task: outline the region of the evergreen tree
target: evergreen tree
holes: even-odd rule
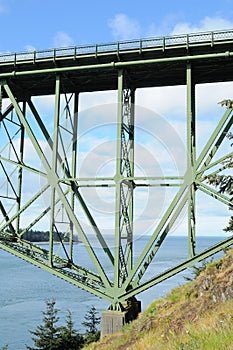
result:
[[[43,312],[44,317],[43,318],[43,324],[42,324],[38,326],[37,327],[35,331],[31,331],[29,332],[35,336],[31,339],[34,341],[35,348],[33,347],[27,346],[27,349],[32,350],[57,350],[59,349],[58,344],[58,337],[60,333],[60,327],[55,326],[59,320],[59,318],[57,314],[59,310],[55,307],[55,301],[54,299],[51,301],[47,300],[46,303],[46,311]]]
[[[77,330],[74,329],[74,325],[71,312],[68,310],[66,321],[66,327],[62,327],[61,330],[59,337],[59,348],[63,350],[78,350],[82,348],[84,344],[84,337],[80,334],[79,334]]]
[[[225,228],[224,227],[224,231],[228,232],[232,232],[233,230],[233,216],[230,217],[232,218],[230,218],[228,226]]]
[[[93,305],[88,311],[85,316],[85,321],[81,323],[84,325],[86,329],[86,343],[88,343],[99,340],[100,336],[100,331],[98,330],[98,326],[100,323],[100,317],[97,316],[97,312],[95,307]]]
[[[55,306],[55,301],[54,299],[51,301],[46,301],[46,311],[43,312],[43,323],[37,327],[35,331],[30,331],[35,337],[31,338],[34,342],[35,347],[27,346],[27,349],[32,350],[78,350],[82,348],[84,344],[84,337],[78,333],[78,331],[74,329],[74,324],[72,320],[72,316],[70,311],[68,311],[66,321],[66,326],[62,326],[58,327],[57,322],[59,321],[58,312],[59,311]]]
[[[215,174],[213,175],[207,176],[208,182],[219,188],[219,192],[222,193],[226,193],[231,196],[231,203],[229,207],[230,211],[231,210],[233,209],[233,177],[231,174],[227,175],[221,175]],[[224,166],[228,169],[233,168],[233,155],[232,153],[224,162]],[[224,230],[224,231],[229,232],[233,231],[233,216],[231,216],[228,225]],[[230,134],[226,136],[230,139],[233,139],[233,135],[231,132]],[[233,146],[233,144],[230,145]]]

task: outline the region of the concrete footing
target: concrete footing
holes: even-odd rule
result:
[[[139,301],[134,301],[126,310],[122,311],[117,311],[107,310],[102,313],[101,328],[101,338],[107,335],[109,335],[119,331],[125,324],[130,322],[137,318],[138,315],[141,311],[141,302]]]

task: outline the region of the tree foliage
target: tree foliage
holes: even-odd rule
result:
[[[43,312],[44,317],[43,318],[43,324],[42,324],[38,326],[37,327],[35,331],[31,331],[29,332],[35,336],[36,337],[32,337],[32,341],[33,340],[36,347],[35,348],[33,347],[27,346],[27,349],[32,350],[38,349],[45,350],[50,350],[57,349],[57,340],[59,333],[60,329],[56,325],[59,319],[57,315],[58,311],[59,311],[55,306],[55,301],[54,299],[50,301],[48,299],[46,302],[46,311]]]
[[[61,329],[58,341],[59,343],[59,349],[66,350],[77,350],[82,348],[84,344],[84,337],[80,334],[79,334],[77,330],[74,329],[74,325],[71,312],[68,310],[66,321],[66,327],[61,327]]]
[[[100,324],[100,318],[97,314],[96,308],[93,305],[88,311],[85,316],[84,318],[85,320],[82,324],[86,329],[86,335],[85,342],[88,343],[99,340],[100,336],[100,333],[98,329],[98,325]]]
[[[43,312],[43,323],[37,327],[35,331],[31,331],[29,332],[35,336],[32,337],[35,347],[32,347],[27,345],[27,349],[32,350],[77,350],[81,349],[84,343],[84,339],[82,335],[79,334],[77,330],[74,329],[74,325],[72,319],[71,313],[69,311],[66,320],[66,326],[58,326],[57,324],[59,320],[58,313],[59,309],[55,308],[55,300],[46,300],[46,311]]]
[[[24,232],[23,239],[24,239],[31,242],[48,242],[49,240],[50,235],[49,231],[31,230],[30,230],[25,233]],[[59,242],[61,241],[59,240],[68,241],[69,241],[69,237],[65,237],[64,233],[60,232],[54,232],[54,241]]]
[[[233,210],[233,175],[229,174],[225,175],[213,174],[214,175],[210,175],[207,177],[208,183],[213,185],[218,188],[220,193],[225,193],[229,195],[230,197],[230,201],[231,203],[229,207],[230,210]],[[233,154],[232,154],[223,162],[224,168],[229,169],[233,168]],[[233,216],[231,216],[229,222],[228,226],[223,230],[227,232],[233,231]],[[231,140],[232,138],[233,140],[233,135],[231,132],[230,134],[226,136]],[[233,144],[230,145],[233,146]]]
[[[213,263],[213,257],[209,260],[205,259],[201,261],[201,263],[197,265],[192,266],[191,269],[191,277],[184,277],[185,280],[189,282],[194,280],[204,271],[205,271],[208,266],[212,261]]]

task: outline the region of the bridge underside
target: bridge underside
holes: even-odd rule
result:
[[[233,237],[229,237],[203,251],[196,251],[196,226],[198,219],[196,208],[196,194],[199,192],[228,208],[232,205],[229,196],[220,193],[206,181],[206,176],[225,173],[224,161],[233,153],[218,154],[232,125],[232,104],[226,103],[226,108],[198,155],[196,151],[196,106],[195,93],[197,84],[202,83],[233,81],[232,38],[221,42],[156,48],[81,55],[57,56],[55,50],[52,58],[39,58],[34,54],[19,61],[0,63],[1,128],[0,183],[0,248],[5,250],[85,290],[109,301],[112,310],[123,311],[130,307],[138,294],[194,264],[233,244]],[[171,149],[176,148],[174,173],[158,172],[159,154],[147,155],[143,143],[138,146],[141,132],[145,134],[148,111],[137,108],[136,91],[142,87],[186,85],[186,135],[182,141],[163,117],[155,116],[147,131]],[[147,273],[164,243],[185,210],[187,224],[186,229],[187,255],[176,265],[147,277]],[[82,112],[79,107],[80,92],[115,90],[116,99],[115,104],[97,106],[94,111]],[[138,229],[140,221],[137,217],[144,200],[149,202],[150,210],[155,213],[153,225]],[[29,242],[28,233],[33,237],[42,226],[50,233],[47,246]],[[144,159],[149,158],[150,172],[138,172],[135,156],[141,146]],[[146,241],[139,254],[135,254],[135,244],[142,235]],[[171,189],[169,203],[165,204],[165,200],[161,193]],[[37,103],[37,96],[42,96],[42,105]],[[150,195],[151,187],[157,191]],[[165,128],[163,139],[161,128]],[[100,172],[106,164],[107,170]],[[163,211],[158,211],[158,207],[164,207]],[[180,167],[180,158],[184,164]],[[43,108],[48,105],[48,112]]]

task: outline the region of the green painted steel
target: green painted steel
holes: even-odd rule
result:
[[[109,300],[111,310],[121,310],[140,293],[194,264],[233,244],[232,236],[201,252],[197,252],[196,224],[198,220],[196,205],[197,192],[203,194],[227,207],[232,206],[231,199],[218,191],[206,182],[205,174],[217,174],[226,168],[223,163],[232,153],[215,158],[233,124],[233,103],[226,103],[226,110],[198,156],[196,150],[196,108],[195,93],[197,84],[224,81],[233,81],[233,31],[216,32],[122,42],[115,44],[107,44],[10,55],[0,55],[0,126],[0,248],[33,264],[101,298]],[[187,116],[186,121],[186,143],[187,153],[182,156],[187,158],[186,169],[182,175],[159,176],[155,174],[137,176],[135,169],[135,130],[138,118],[135,114],[136,90],[141,87],[176,85],[186,85]],[[79,173],[81,140],[80,123],[79,101],[81,92],[117,89],[116,114],[114,123],[115,137],[114,176],[95,176]],[[158,222],[147,237],[147,242],[136,258],[134,249],[135,225],[136,191],[140,189],[157,189],[172,187],[174,194]],[[147,272],[185,207],[187,210],[187,233],[188,250],[186,259],[173,267],[147,279]],[[86,199],[87,192],[92,193],[98,189],[103,196],[103,189],[109,190],[114,200],[114,215],[110,216],[114,227],[114,243],[112,247],[90,201]],[[46,222],[49,233],[48,250],[25,239],[27,233],[42,222]],[[45,122],[43,114],[37,106],[34,97],[52,94],[53,114],[51,118],[52,130]],[[75,244],[76,235],[82,243],[88,260],[85,266],[79,263],[79,243]],[[27,178],[41,182],[30,197],[26,196]],[[28,161],[28,148],[33,151],[39,165]],[[103,268],[107,260],[108,268]]]
[[[193,175],[193,179],[190,185],[188,197],[188,230],[189,238],[188,236],[189,248],[189,256],[191,257],[195,255],[196,229],[195,225],[196,217],[196,210],[195,199],[196,195],[195,180],[196,155],[196,129],[195,106],[195,85],[193,82],[193,78],[192,67],[190,63],[187,66],[187,119],[187,167]]]

